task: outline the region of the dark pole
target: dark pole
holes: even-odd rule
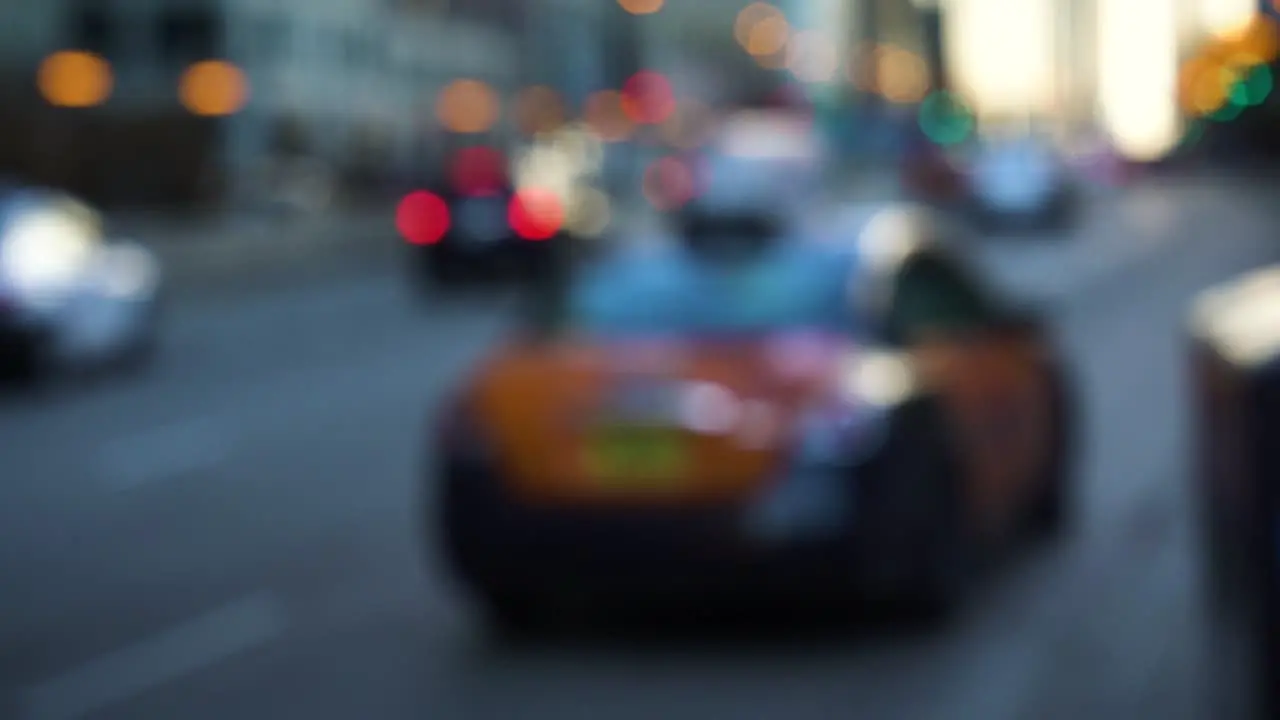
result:
[[[951,90],[951,84],[945,59],[944,44],[944,37],[940,8],[934,7],[921,10],[921,18],[923,29],[925,55],[934,89],[946,91]]]

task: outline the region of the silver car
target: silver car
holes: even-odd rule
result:
[[[100,213],[68,194],[48,189],[13,186],[0,187],[0,363],[8,373],[30,379],[57,370],[83,370],[121,364],[138,364],[149,358],[158,341],[158,312],[162,273],[152,253],[138,243],[106,238]]]

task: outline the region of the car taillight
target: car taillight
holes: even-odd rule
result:
[[[530,188],[518,191],[511,199],[508,209],[508,222],[513,232],[522,239],[532,241],[544,241],[553,238],[562,230],[565,219],[564,208],[559,198],[554,192],[538,188]]]
[[[401,200],[396,211],[396,227],[406,242],[416,245],[432,245],[440,242],[449,231],[451,223],[450,211],[447,203],[437,195],[424,190],[420,190],[409,193]]]

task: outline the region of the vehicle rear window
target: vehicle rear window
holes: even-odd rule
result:
[[[978,283],[961,267],[938,255],[930,253],[919,255],[908,261],[899,274],[891,307],[889,324],[897,336],[908,339],[932,332],[977,329],[990,321],[993,315],[992,303]]]
[[[650,250],[645,254],[613,259],[589,271],[574,284],[567,304],[568,326],[577,332],[598,335],[694,334],[749,333],[796,329],[855,332],[852,309],[846,298],[851,260],[840,255],[789,245],[767,251],[748,260],[731,263],[712,263],[679,249]]]

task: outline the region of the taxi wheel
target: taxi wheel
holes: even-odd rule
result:
[[[1061,369],[1055,368],[1051,375],[1050,414],[1053,431],[1052,444],[1042,475],[1039,479],[1039,489],[1028,514],[1028,529],[1033,537],[1039,539],[1053,539],[1065,533],[1071,525],[1074,507],[1072,480],[1077,418],[1069,383]]]

